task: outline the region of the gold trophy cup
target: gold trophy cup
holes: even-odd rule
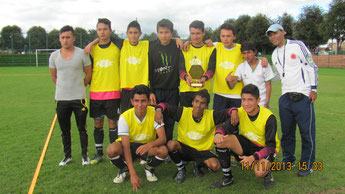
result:
[[[192,65],[189,71],[189,73],[193,80],[191,84],[191,87],[202,87],[202,83],[199,83],[199,81],[202,77],[204,73],[204,71],[201,65],[199,60],[196,59],[196,55],[192,61]]]

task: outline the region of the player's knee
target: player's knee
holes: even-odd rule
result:
[[[110,144],[107,149],[106,152],[109,158],[112,158],[118,156],[120,151],[119,148],[119,146],[115,144],[117,144],[116,142],[111,144]]]
[[[101,118],[94,119],[95,124],[95,128],[102,128],[103,126],[103,121],[104,123],[103,117]]]
[[[174,152],[172,151],[176,150],[176,141],[170,140],[169,142],[168,140],[167,147],[167,148],[169,152]]]
[[[267,172],[265,171],[255,171],[255,174],[257,178],[262,178],[266,176]]]
[[[211,162],[209,166],[208,166],[211,170],[215,172],[219,170],[220,169],[220,165],[219,162]]]
[[[166,146],[160,146],[158,150],[158,154],[157,155],[161,158],[165,158],[168,154],[168,150]]]

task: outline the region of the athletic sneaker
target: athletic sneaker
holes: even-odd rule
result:
[[[307,176],[312,174],[313,170],[314,169],[310,169],[308,170],[301,170],[298,172],[298,176],[302,177]]]
[[[177,171],[176,175],[174,177],[176,183],[181,183],[185,180],[186,174],[186,168],[184,168],[182,169]]]
[[[154,182],[158,181],[158,179],[155,175],[154,172],[154,168],[153,168],[150,170],[146,168],[145,167],[145,172],[147,180],[150,182]]]
[[[198,163],[194,162],[193,163],[193,168],[194,166],[193,172],[196,177],[202,177],[203,176],[203,172],[201,171],[201,167],[196,164]]]
[[[96,154],[95,153],[94,157],[90,162],[90,164],[97,164],[101,162],[102,160],[102,155]]]
[[[113,182],[118,184],[124,182],[128,174],[128,170],[123,169],[119,171],[117,175],[114,179]]]
[[[231,177],[224,177],[223,175],[223,178],[221,180],[210,185],[211,188],[221,188],[223,187],[232,185],[234,183],[234,179],[233,177],[229,178]]]
[[[148,164],[147,163],[147,161],[145,160],[140,159],[140,160],[139,164],[142,165]]]
[[[70,161],[71,163],[72,158],[66,157],[59,163],[59,166],[64,166],[68,164]]]
[[[90,163],[90,160],[88,156],[83,156],[82,159],[82,166],[87,165],[91,164]]]
[[[264,185],[265,189],[269,189],[273,187],[275,185],[273,177],[271,173],[271,171],[267,172],[269,173],[264,177]]]

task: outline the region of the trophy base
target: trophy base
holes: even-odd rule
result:
[[[202,87],[202,83],[191,83],[191,87]]]

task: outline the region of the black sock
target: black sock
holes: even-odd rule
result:
[[[95,146],[96,146],[97,152],[99,155],[103,155],[103,145],[104,133],[103,128],[96,128],[95,126],[94,130],[94,134]]]
[[[231,178],[232,176],[231,166],[231,162],[230,159],[231,159],[230,155],[230,151],[226,148],[217,148],[216,146],[216,151],[218,155],[221,166],[222,167],[223,175],[226,178]]]
[[[109,158],[112,163],[118,168],[121,170],[127,167],[127,166],[124,162],[123,158],[119,156],[115,156],[117,157]]]
[[[175,163],[178,168],[178,170],[180,170],[184,168],[185,168],[185,167],[180,157],[180,153],[176,150],[172,152],[169,152],[170,157],[173,162]]]
[[[109,128],[109,138],[110,144],[114,142],[118,137],[118,128],[116,127],[114,128]]]
[[[157,156],[153,156],[152,158],[151,156],[147,164],[147,165],[150,170],[150,166],[152,168],[156,167],[161,164],[164,160],[165,159],[160,158]]]

